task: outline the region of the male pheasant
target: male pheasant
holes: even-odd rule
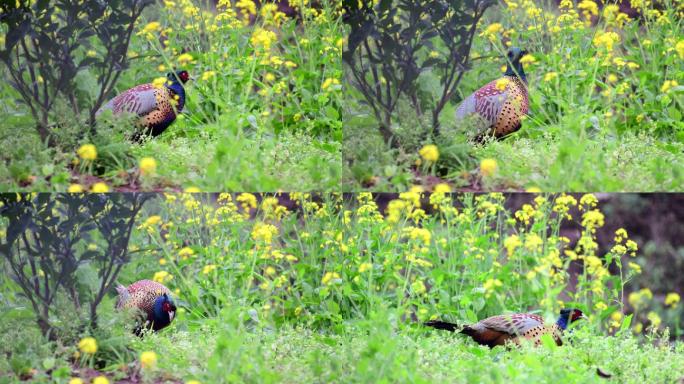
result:
[[[457,121],[473,115],[478,116],[482,126],[478,127],[481,133],[480,138],[485,135],[492,135],[498,139],[520,129],[523,116],[528,114],[529,106],[526,75],[520,60],[528,52],[514,46],[508,52],[507,68],[502,78],[492,81],[464,99],[456,111]]]
[[[586,317],[580,309],[562,309],[556,323],[550,326],[545,325],[543,318],[534,314],[514,314],[500,315],[487,318],[473,325],[465,325],[459,332],[469,336],[480,345],[486,345],[492,348],[499,345],[504,345],[508,342],[519,344],[521,338],[527,339],[533,342],[536,346],[540,345],[542,335],[550,334],[558,346],[562,345],[561,334],[569,324]],[[456,324],[440,321],[427,321],[425,325],[439,329],[447,330],[453,332],[459,328]]]
[[[183,86],[190,78],[189,73],[184,70],[168,73],[166,83],[161,86],[152,83],[142,84],[127,90],[112,99],[99,110],[96,115],[100,114],[106,110],[110,110],[116,115],[126,112],[136,114],[141,117],[139,124],[145,128],[133,136],[134,141],[139,141],[144,135],[158,136],[175,121],[177,113],[183,109],[186,101],[185,90]]]
[[[162,284],[149,280],[140,280],[127,287],[120,285],[117,286],[118,298],[116,305],[117,310],[131,309],[138,312],[141,322],[134,330],[135,335],[141,335],[144,329],[151,329],[157,331],[166,327],[173,321],[176,311],[176,307],[172,299],[170,290]]]

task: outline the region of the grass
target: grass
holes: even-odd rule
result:
[[[85,122],[58,101],[50,118],[57,145],[49,148],[39,139],[27,108],[7,83],[0,86],[1,107],[0,144],[12,151],[3,151],[0,175],[0,191],[42,191],[91,190],[94,183],[104,182],[108,190],[181,190],[189,188],[224,191],[331,190],[337,188],[341,174],[342,133],[339,85],[342,30],[338,4],[329,0],[296,8],[295,14],[286,16],[270,6],[252,11],[245,2],[241,15],[223,4],[214,9],[206,4],[184,0],[151,6],[137,27],[128,52],[131,62],[116,85],[117,93],[142,83],[149,83],[172,69],[187,69],[194,79],[186,84],[187,102],[182,115],[160,136],[138,145],[126,139],[135,128],[134,120],[103,118],[98,122],[96,134],[83,136]],[[97,91],[96,79],[88,69],[77,76],[81,104],[89,106]],[[97,159],[78,158],[77,148],[92,143],[97,149]],[[140,175],[140,161],[145,158],[154,159],[157,171]],[[88,54],[103,54],[96,45]]]
[[[644,342],[632,336],[611,337],[598,334],[590,329],[576,329],[572,341],[563,346],[525,347],[509,350],[479,346],[463,336],[426,330],[417,324],[396,326],[396,313],[377,313],[365,320],[349,321],[334,331],[287,325],[274,328],[266,324],[256,323],[246,327],[232,314],[200,322],[181,317],[166,331],[139,339],[129,335],[121,336],[117,342],[127,344],[128,354],[119,362],[115,359],[105,372],[112,378],[124,379],[139,366],[135,360],[144,351],[157,351],[158,359],[155,369],[145,371],[142,376],[151,382],[163,382],[164,377],[189,381],[212,382],[290,383],[311,382],[355,383],[370,382],[427,383],[432,382],[477,383],[514,383],[521,382],[554,383],[593,383],[601,381],[596,370],[612,375],[611,381],[626,383],[655,382],[673,382],[684,375],[684,344],[671,345],[655,340]],[[47,382],[43,364],[51,364],[67,373],[71,370],[68,355],[55,353],[48,344],[38,351],[38,340],[25,338],[27,334],[3,333],[3,345],[13,345],[13,359],[0,366],[7,373],[10,365],[18,366],[22,357],[28,366],[37,368],[33,382]],[[105,354],[114,342],[100,339],[100,348]],[[52,382],[65,383],[67,375],[60,379],[53,374]],[[9,377],[0,375],[0,382],[11,382]]]
[[[574,5],[559,9],[555,4],[506,1],[487,11],[472,48],[473,67],[465,73],[456,95],[440,116],[442,135],[422,141],[419,134],[431,129],[429,121],[418,118],[408,102],[400,101],[393,128],[402,148],[390,149],[382,141],[372,114],[353,87],[348,87],[345,103],[345,140],[343,182],[345,190],[401,191],[417,185],[430,191],[437,182],[449,183],[451,190],[538,190],[560,192],[598,190],[608,192],[641,191],[680,191],[684,182],[681,154],[684,149],[681,117],[684,111],[683,72],[679,64],[684,57],[684,42],[681,38],[682,14],[681,2],[671,2],[661,11],[646,5],[639,9],[641,16],[626,21],[616,6],[594,11]],[[530,53],[525,68],[529,83],[530,111],[521,130],[501,140],[475,144],[469,123],[454,121],[455,109],[460,100],[499,76],[508,44],[526,48]],[[428,106],[439,88],[438,76],[429,70],[421,74],[420,85]],[[417,152],[426,144],[438,145],[440,156],[435,164],[426,164]],[[494,172],[482,172],[479,167],[484,159],[493,159],[497,166]],[[438,43],[432,53],[446,54]],[[582,2],[585,7],[594,2]]]
[[[173,291],[179,310],[171,327],[139,339],[131,334],[132,325],[126,315],[112,310],[116,297],[111,292],[99,307],[98,329],[80,327],[88,316],[75,310],[67,295],[57,294],[50,317],[60,334],[50,343],[38,331],[30,307],[10,278],[0,277],[0,353],[8,358],[0,362],[0,382],[26,380],[66,382],[71,377],[91,378],[96,375],[151,382],[198,380],[204,382],[555,382],[583,383],[597,381],[597,367],[621,382],[670,382],[684,374],[684,346],[681,342],[681,304],[676,289],[662,280],[657,287],[646,287],[650,262],[624,229],[601,232],[607,221],[619,220],[596,196],[531,195],[519,209],[508,208],[505,194],[422,195],[407,192],[377,207],[386,196],[293,195],[167,194],[147,203],[129,243],[132,260],[122,268],[118,281],[127,284],[145,278],[162,282]],[[563,306],[580,308],[590,316],[566,333],[564,346],[483,349],[462,336],[421,327],[420,322],[435,318],[467,324],[498,313],[532,311],[552,320]],[[75,274],[79,291],[98,284],[98,266],[93,262],[79,265]],[[97,339],[97,353],[79,352],[78,340],[87,336]],[[77,247],[102,249],[101,238],[77,239]],[[141,369],[143,351],[156,353],[157,362]],[[611,240],[599,246],[598,234]]]

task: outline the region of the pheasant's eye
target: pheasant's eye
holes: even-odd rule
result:
[[[170,305],[168,302],[164,302],[162,305],[162,310],[165,312],[169,312],[171,310]]]

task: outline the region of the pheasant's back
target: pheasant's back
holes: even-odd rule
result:
[[[117,303],[117,309],[138,309],[149,315],[152,312],[154,303],[157,298],[166,294],[170,296],[171,294],[170,290],[161,284],[150,280],[140,280],[125,288],[125,292],[120,292],[119,299]]]
[[[541,343],[541,336],[550,332],[560,346],[560,330],[557,325],[549,326],[545,325],[542,317],[532,314],[508,314],[490,317],[470,326],[465,327],[463,333],[469,335],[478,343],[492,347],[498,345],[504,345],[508,342],[519,344],[521,337],[530,340],[537,345]]]

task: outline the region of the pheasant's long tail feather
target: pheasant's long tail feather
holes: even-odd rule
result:
[[[432,320],[424,323],[424,325],[438,329],[445,330],[452,332],[454,332],[458,329],[458,325],[454,323],[452,323],[436,320]]]

